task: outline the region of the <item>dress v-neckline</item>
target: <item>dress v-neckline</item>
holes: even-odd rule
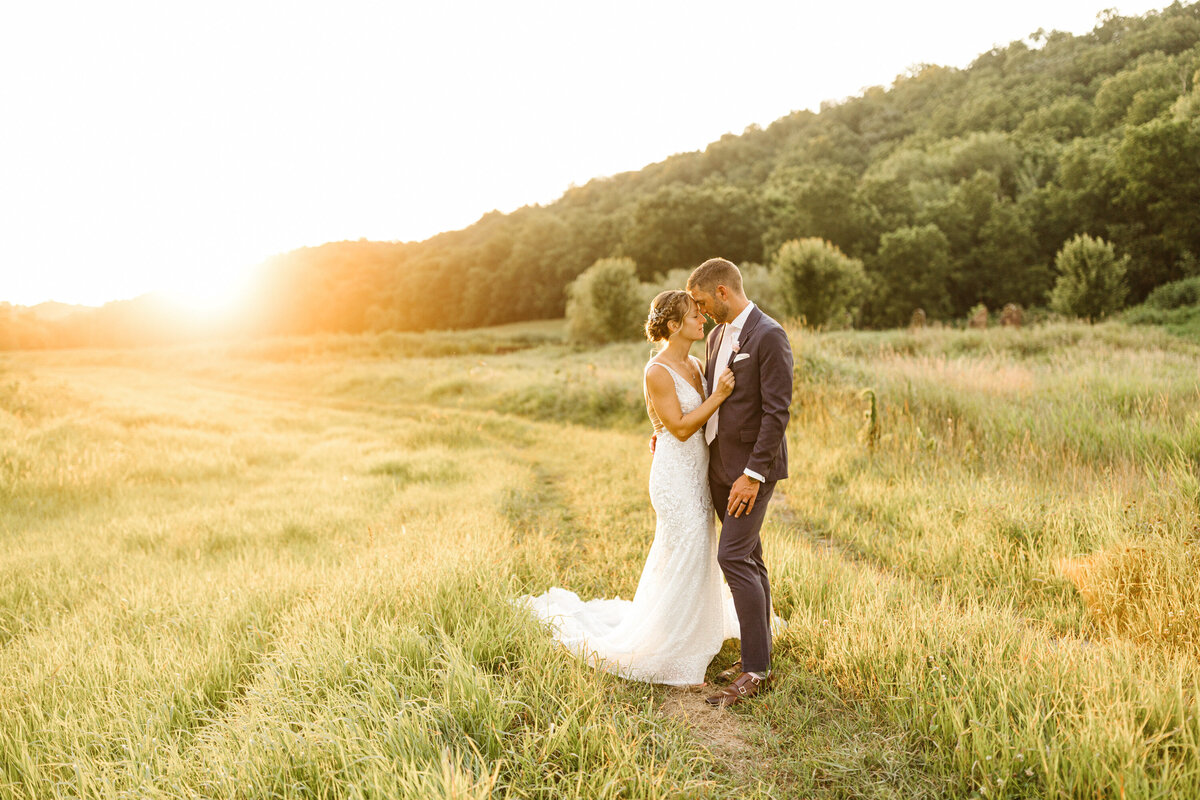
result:
[[[658,364],[666,368],[681,379],[703,400],[704,398],[704,394],[701,390],[697,390],[694,384],[687,378],[681,374],[667,363],[659,361],[653,361],[652,363]],[[701,374],[702,384],[705,377]],[[691,358],[689,355],[689,363]]]

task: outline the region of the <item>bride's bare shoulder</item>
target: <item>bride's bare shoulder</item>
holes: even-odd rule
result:
[[[646,381],[655,383],[664,382],[672,382],[672,380],[669,367],[657,360],[651,359],[647,364],[644,370],[644,374]],[[650,369],[655,366],[661,367],[663,369]]]

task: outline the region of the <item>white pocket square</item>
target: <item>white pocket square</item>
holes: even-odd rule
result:
[[[748,353],[742,353],[735,356],[732,363],[735,363],[743,359],[746,359],[750,357]]]

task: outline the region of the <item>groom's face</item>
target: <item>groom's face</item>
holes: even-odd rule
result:
[[[712,293],[697,290],[693,290],[690,294],[702,312],[718,324],[728,322],[728,312],[729,308],[723,297],[724,287],[717,286]]]

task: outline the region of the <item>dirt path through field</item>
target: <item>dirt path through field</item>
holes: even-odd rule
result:
[[[743,721],[740,716],[708,705],[703,699],[716,689],[710,686],[704,689],[670,689],[660,707],[666,716],[680,720],[693,730],[698,741],[711,752],[717,761],[727,766],[739,777],[761,774],[765,765],[760,755],[747,739]]]

